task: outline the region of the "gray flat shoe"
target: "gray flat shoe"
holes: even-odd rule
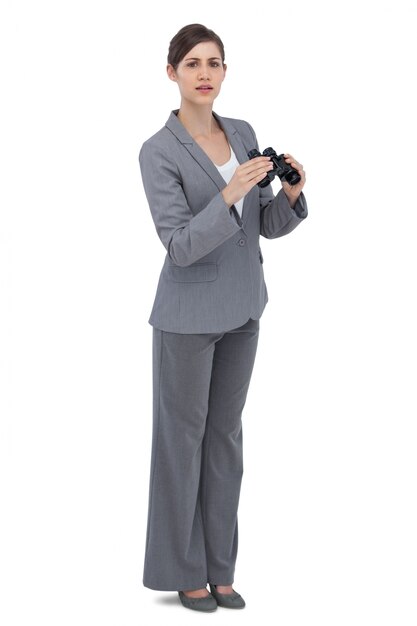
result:
[[[215,599],[218,605],[225,608],[244,608],[246,604],[243,598],[239,593],[234,590],[229,594],[224,594],[220,593],[216,590],[216,586],[209,583],[210,588],[211,592]]]
[[[211,612],[217,610],[217,602],[213,596],[209,592],[209,596],[198,598],[192,598],[188,596],[182,591],[178,591],[179,597],[184,607],[194,610],[206,612]]]

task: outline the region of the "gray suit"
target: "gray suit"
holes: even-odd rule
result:
[[[268,299],[263,273],[259,235],[274,239],[290,232],[307,216],[307,206],[303,193],[292,210],[282,189],[275,198],[270,186],[262,190],[256,185],[245,197],[241,219],[235,207],[228,208],[220,192],[226,184],[213,163],[185,129],[173,111],[164,127],[144,143],[140,152],[142,179],[157,232],[167,251],[149,323],[153,326],[153,425],[148,514],[143,580],[144,586],[159,590],[187,590],[205,587],[208,581],[216,586],[233,584],[238,542],[237,514],[243,468],[242,437],[242,416],[256,355],[260,317]],[[221,117],[213,113],[224,130],[240,164],[247,160],[247,151],[258,146],[252,127],[244,121]]]
[[[139,157],[143,184],[157,232],[167,251],[161,272],[149,323],[156,328],[177,333],[211,333],[225,331],[240,326],[250,318],[259,319],[268,300],[262,265],[263,259],[258,236],[273,239],[289,233],[307,216],[307,205],[303,192],[292,210],[282,188],[275,197],[270,185],[262,190],[256,185],[245,195],[241,219],[234,206],[229,210],[221,193],[226,183],[209,157],[192,138],[177,117],[177,110],[171,112],[165,126],[143,144]],[[259,148],[253,128],[246,121],[221,117],[212,112],[222,127],[240,163],[248,160],[247,153],[251,148]]]

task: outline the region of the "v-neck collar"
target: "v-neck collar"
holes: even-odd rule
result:
[[[165,125],[177,138],[181,142],[191,155],[204,170],[217,186],[220,192],[225,186],[225,181],[214,163],[196,141],[192,137],[177,116],[179,109],[175,109],[171,113]],[[212,110],[213,115],[225,134],[234,152],[239,163],[241,164],[248,161],[247,152],[240,135],[231,121],[220,116]],[[247,194],[244,198],[242,210],[242,222],[245,222],[245,203]]]

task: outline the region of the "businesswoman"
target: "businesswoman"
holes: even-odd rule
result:
[[[233,587],[238,541],[237,513],[243,468],[242,445],[242,416],[256,354],[260,319],[268,298],[263,271],[263,257],[259,242],[260,235],[271,240],[288,234],[307,217],[307,204],[302,191],[305,175],[302,165],[289,154],[285,159],[300,173],[301,181],[291,188],[286,182],[275,197],[270,186],[261,188],[257,185],[273,167],[269,157],[262,156],[249,160],[246,152],[259,147],[252,126],[243,120],[221,117],[212,108],[226,74],[224,47],[219,37],[203,25],[191,24],[181,29],[170,42],[167,70],[168,78],[177,83],[181,98],[180,108],[172,111],[165,125],[142,144],[139,156],[143,185],[157,233],[166,250],[149,322],[153,327],[153,427],[147,527],[143,582],[146,587],[157,590],[176,590],[183,605],[193,610],[214,611],[218,605],[229,608],[245,607],[244,599]]]

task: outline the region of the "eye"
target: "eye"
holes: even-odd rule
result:
[[[188,68],[189,67],[192,67],[196,65],[196,62],[189,62],[191,63],[187,63]]]

